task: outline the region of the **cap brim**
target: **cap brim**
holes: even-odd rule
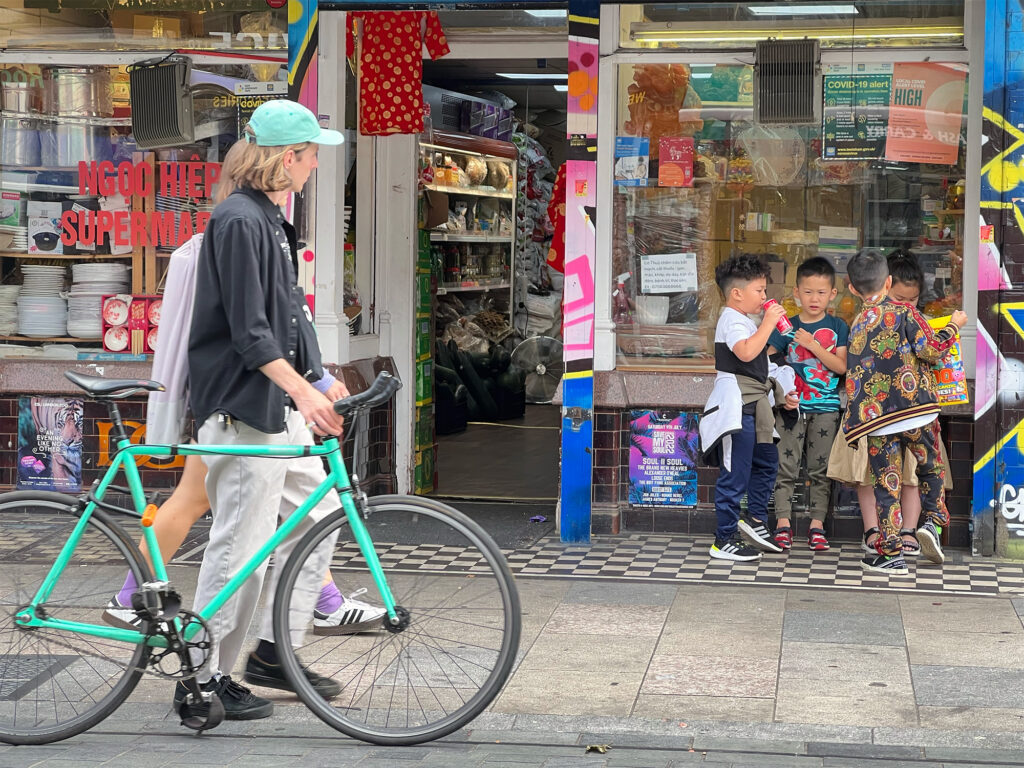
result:
[[[338,131],[329,129],[321,129],[320,134],[315,138],[310,141],[317,144],[334,146],[342,144],[344,141],[344,137],[342,133]]]

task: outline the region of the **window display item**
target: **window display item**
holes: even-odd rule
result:
[[[742,131],[737,137],[750,159],[755,183],[759,185],[784,186],[794,183],[800,176],[804,168],[806,157],[806,143],[797,131],[792,128],[775,126],[769,127],[755,125]]]
[[[4,116],[0,121],[0,163],[5,166],[40,166],[41,160],[40,123],[38,119],[10,116]]]
[[[347,52],[350,58],[355,54],[357,37],[360,43],[358,66],[359,80],[360,132],[366,135],[413,134],[422,132],[424,127],[424,111],[422,93],[422,50],[424,46],[433,61],[448,54],[449,48],[437,13],[418,11],[365,11],[348,13]]]
[[[109,68],[105,66],[92,67],[47,66],[42,68],[44,113],[62,117],[113,117],[112,96],[109,73]]]
[[[150,354],[155,351],[162,303],[162,297],[140,295],[119,294],[103,297],[101,307],[103,348],[110,352],[129,352],[134,355],[143,354]]]
[[[645,137],[650,140],[651,159],[658,159],[660,150],[660,140],[662,136],[691,136],[703,128],[703,120],[698,118],[681,121],[680,112],[685,107],[688,114],[698,114],[702,103],[695,92],[687,98],[690,90],[690,69],[686,64],[642,64],[633,67],[633,81],[627,88],[629,117],[622,129],[631,136]]]
[[[969,398],[966,375],[962,355],[960,338],[958,333],[955,343],[948,351],[941,361],[934,366],[932,372],[934,379],[936,397],[940,406],[949,406],[969,403]],[[949,324],[951,316],[929,319],[929,323],[934,330],[940,330]]]

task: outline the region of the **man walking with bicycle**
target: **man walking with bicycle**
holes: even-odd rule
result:
[[[196,293],[189,345],[190,402],[202,445],[311,445],[313,435],[340,435],[343,424],[332,408],[332,400],[348,395],[340,381],[325,397],[311,385],[323,375],[320,354],[305,297],[297,284],[293,258],[297,248],[295,230],[279,210],[291,193],[299,193],[317,165],[317,145],[338,145],[344,138],[336,131],[322,129],[311,111],[290,100],[267,101],[254,112],[242,140],[247,142],[235,173],[240,188],[216,208],[209,220],[197,267]],[[206,485],[214,520],[199,576],[194,604],[204,607],[272,535],[278,523],[306,499],[324,476],[320,458],[280,459],[223,455],[203,457],[208,470]],[[273,705],[230,678],[256,608],[266,568],[266,561],[208,622],[215,642],[206,674],[197,679],[203,690],[217,694],[224,704],[226,719],[256,719],[272,715]],[[291,689],[277,659],[269,607],[260,628],[260,643],[247,662],[245,679],[263,686]],[[304,627],[317,599],[330,552],[326,550],[308,560],[289,607],[300,618],[291,626]],[[333,490],[275,551],[276,567],[270,589],[295,544],[311,526],[341,505]],[[309,669],[304,672],[325,699],[339,694],[341,686]],[[176,709],[184,702],[188,690],[179,682],[175,692]],[[302,643],[300,629],[292,639],[293,646]]]

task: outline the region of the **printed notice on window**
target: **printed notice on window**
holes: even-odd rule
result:
[[[696,253],[646,254],[641,256],[641,292],[645,294],[672,294],[684,292],[695,292],[698,288],[697,264]]]

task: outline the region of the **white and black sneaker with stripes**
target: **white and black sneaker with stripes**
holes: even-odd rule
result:
[[[890,575],[908,575],[908,570],[906,561],[903,555],[888,555],[881,554],[873,556],[868,556],[862,559],[861,564],[862,569],[868,572]]]
[[[382,607],[375,606],[356,599],[360,595],[366,592],[364,588],[357,591],[347,598],[338,609],[329,615],[314,609],[313,622],[313,633],[319,635],[351,634],[383,628],[383,619],[387,611]]]
[[[738,528],[740,533],[749,543],[758,548],[769,552],[780,553],[784,551],[782,547],[774,541],[773,535],[764,522],[747,515],[742,515],[738,522]]]
[[[743,562],[761,560],[761,553],[755,548],[743,542],[739,535],[735,534],[729,539],[716,538],[709,551],[710,557],[718,559]]]

